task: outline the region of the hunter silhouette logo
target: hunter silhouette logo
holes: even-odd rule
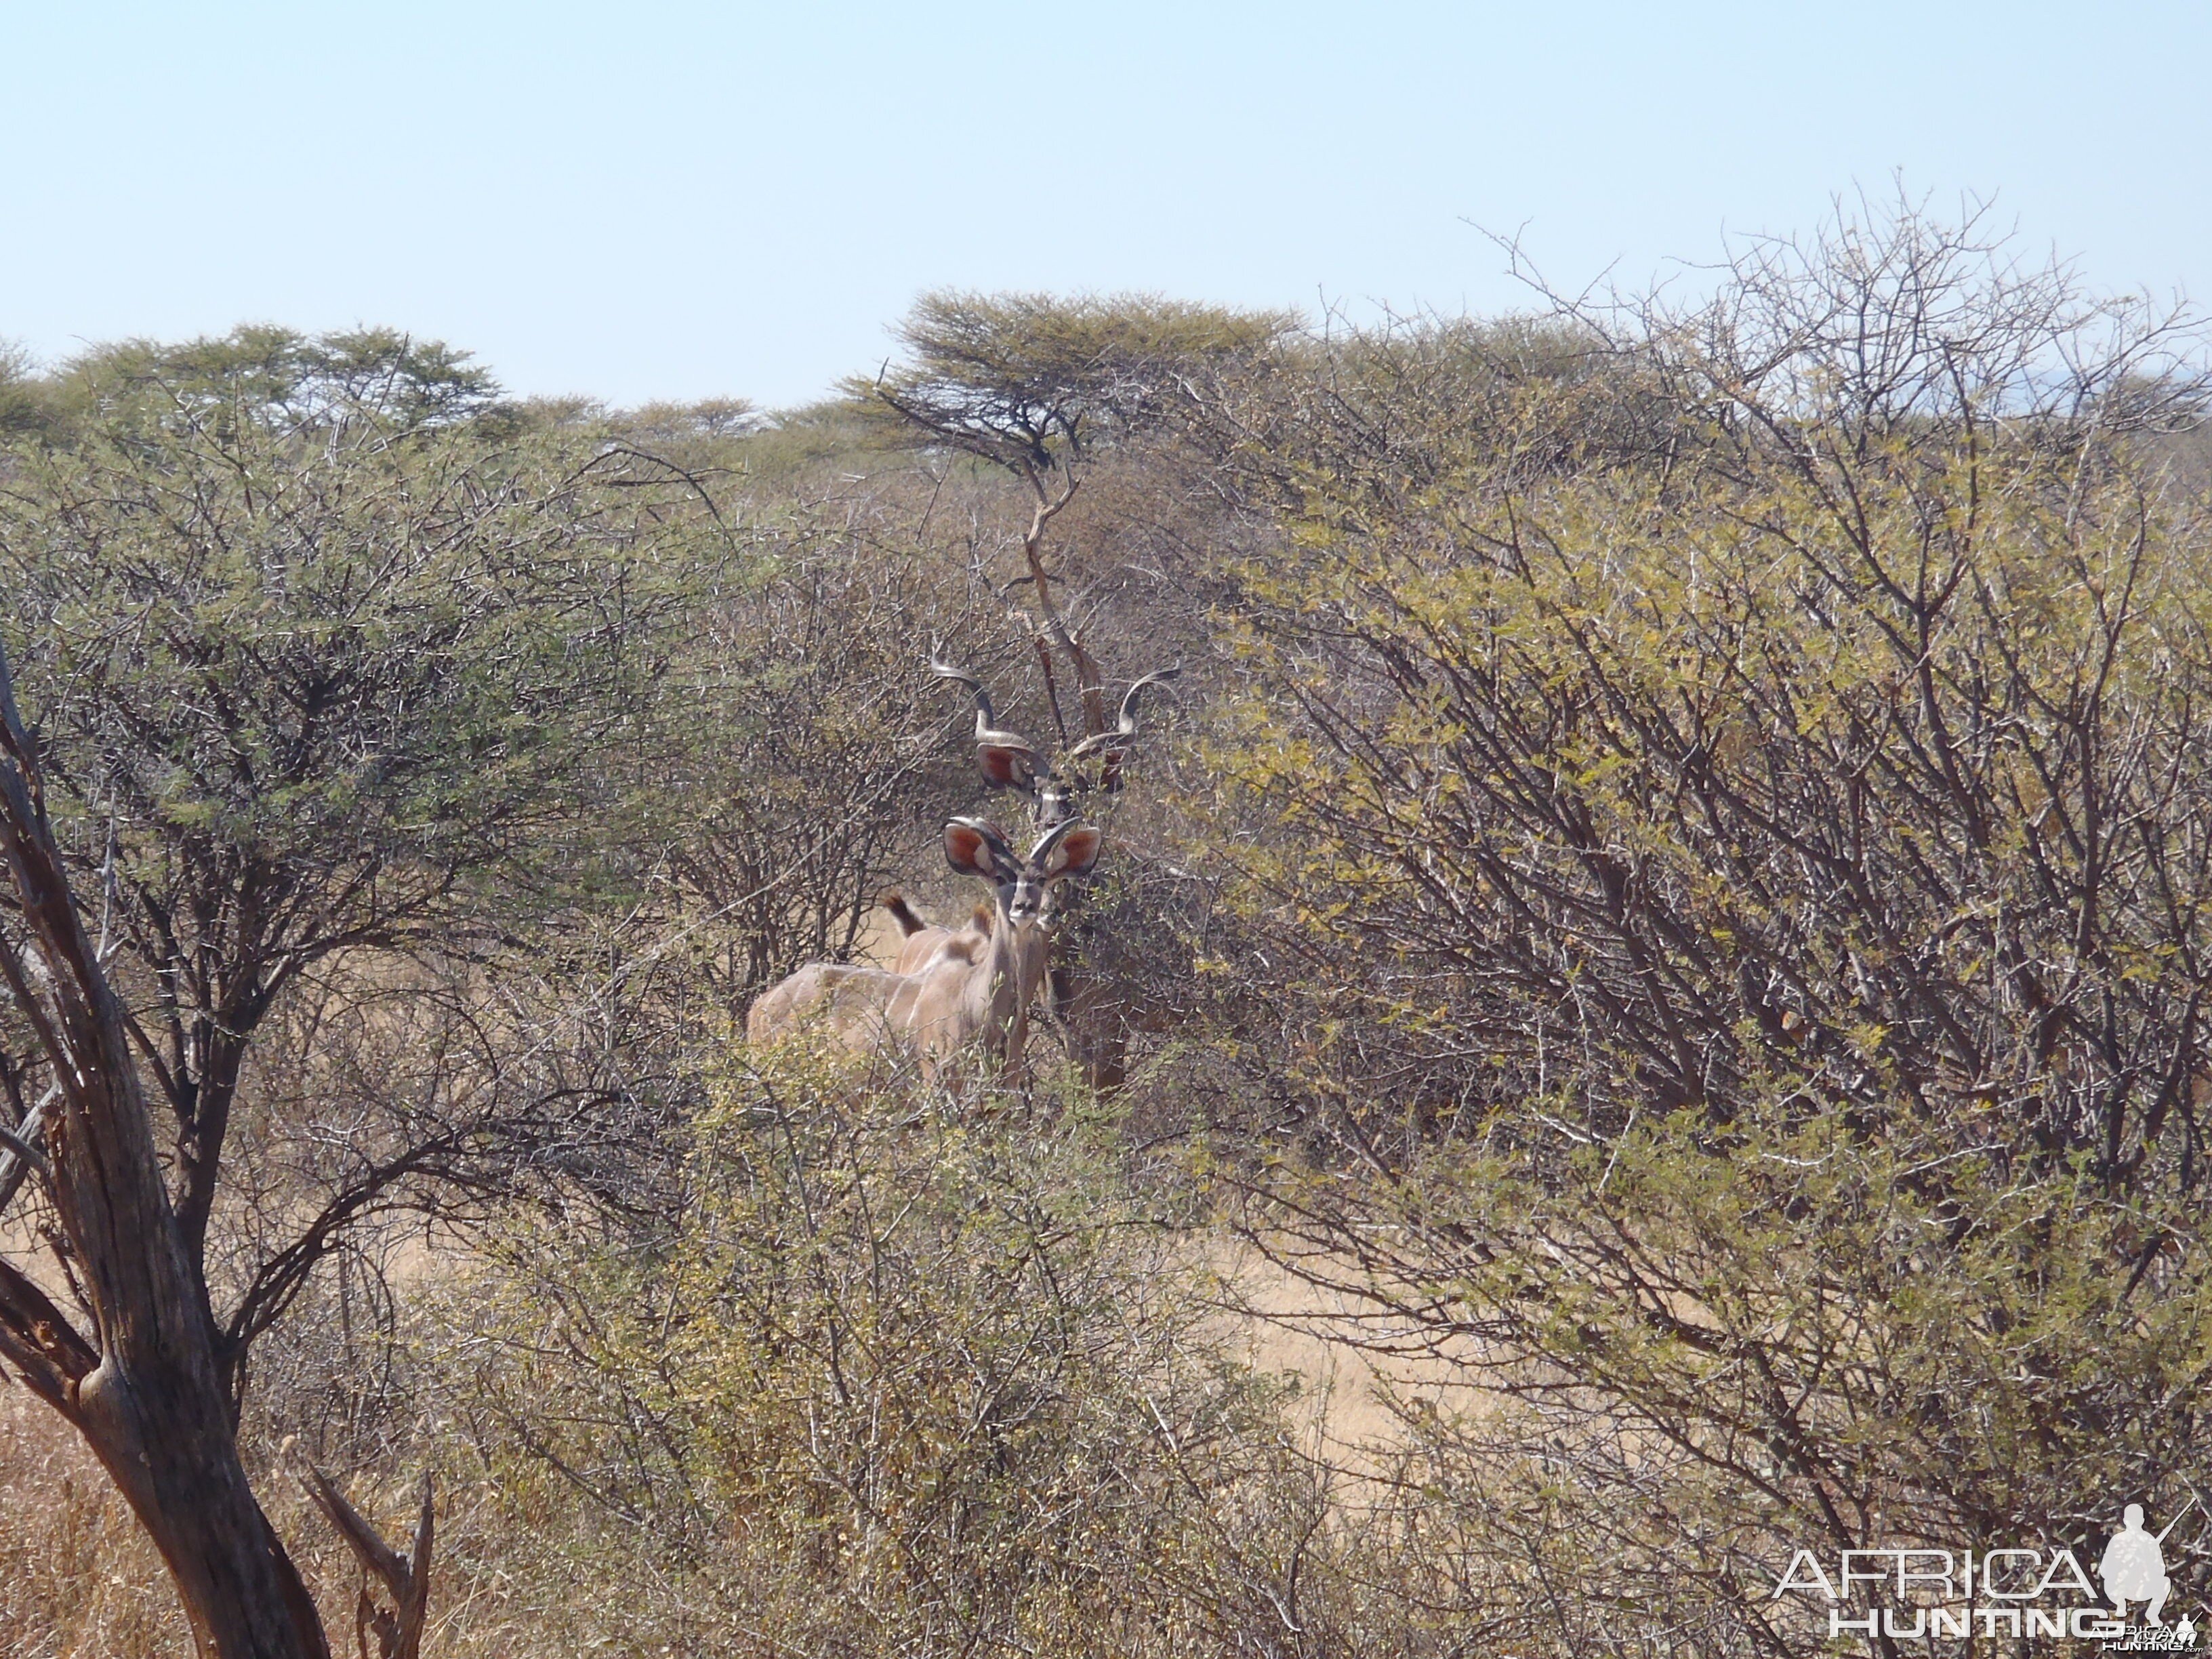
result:
[[[2131,1602],[2145,1601],[2144,1622],[2154,1626],[2164,1624],[2160,1613],[2172,1587],[2165,1570],[2161,1548],[2164,1539],[2180,1518],[2179,1515],[2155,1537],[2144,1530],[2142,1506],[2130,1504],[2124,1510],[2123,1529],[2113,1536],[2102,1556],[2099,1572],[2108,1598],[2121,1619],[2126,1620]]]
[[[1961,1551],[1923,1547],[1846,1549],[1834,1558],[1834,1572],[1810,1550],[1796,1551],[1772,1595],[1809,1592],[1826,1601],[1829,1638],[1859,1634],[1869,1638],[2065,1638],[2100,1642],[2106,1651],[2184,1651],[2196,1649],[2198,1628],[2187,1614],[2170,1625],[2161,1616],[2175,1589],[2162,1548],[2176,1525],[2199,1504],[2194,1497],[2154,1535],[2146,1528],[2142,1504],[2129,1504],[2096,1565],[2104,1603],[2073,1551],[2062,1546],[1971,1548]],[[2130,1613],[2139,1607],[2141,1623],[2130,1623]]]

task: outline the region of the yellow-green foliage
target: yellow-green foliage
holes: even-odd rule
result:
[[[2113,1198],[2083,1165],[2039,1177],[1994,1140],[1933,1125],[1869,1140],[1832,1116],[1803,1121],[1785,1109],[1747,1111],[1722,1135],[1702,1112],[1684,1110],[1532,1170],[1527,1157],[1498,1149],[1443,1149],[1395,1182],[1346,1197],[1340,1181],[1291,1174],[1273,1183],[1276,1247],[1341,1253],[1348,1228],[1365,1244],[1363,1282],[1379,1309],[1448,1346],[1480,1404],[1402,1399],[1405,1479],[1370,1529],[1367,1548],[1407,1571],[1449,1572],[1468,1614],[1494,1613],[1516,1650],[1573,1655],[1618,1637],[1648,1643],[1673,1630],[1675,1651],[1809,1650],[1826,1610],[1768,1595],[1795,1550],[2056,1539],[2092,1560],[2126,1500],[2171,1516],[2185,1507],[2208,1422],[2199,1383],[2212,1362],[2212,1282],[2191,1206]],[[2205,1540],[2187,1527],[2169,1545],[2201,1574]],[[1573,1606],[1536,1601],[1547,1577],[1580,1583]]]
[[[1273,426],[1242,475],[1285,533],[1239,570],[1225,608],[1250,691],[1215,736],[1217,845],[1241,923],[1212,974],[1245,1070],[1302,1107],[1307,1156],[1224,1163],[1255,1200],[1255,1231],[1438,1343],[1480,1404],[1408,1399],[1397,1559],[1449,1567],[1466,1609],[1527,1608],[1500,1639],[1524,1651],[1803,1651],[1764,1597],[1793,1549],[2102,1538],[2127,1493],[2173,1514],[2208,1426],[2194,1401],[2212,1352],[2212,1269],[2198,1216],[2212,1060],[2202,1019],[2212,987],[2212,757],[2202,738],[2212,677],[2212,536],[2201,493],[2171,467],[2170,425],[2202,408],[2202,380],[2161,361],[2156,320],[2074,306],[2057,279],[1988,271],[1907,223],[1887,242],[1745,265],[1711,310],[1602,335],[1572,375],[1493,353],[1489,422],[1393,426],[1365,407],[1407,378],[1357,374]],[[1442,376],[1462,344],[1385,344]]]
[[[1617,1127],[1632,1105],[1715,1104],[1790,1079],[1880,1115],[1904,1103],[1989,1110],[2057,1146],[2099,1146],[2109,1166],[2149,1158],[2191,1180],[2199,1164],[2187,1078],[2205,1077],[2190,1010],[2205,985],[2207,869],[2194,850],[2212,788],[2199,733],[2212,672],[2202,611],[2212,552],[2196,512],[2120,441],[2032,424],[2018,434],[1934,420],[1849,444],[1818,428],[1784,445],[1710,428],[1686,438],[1674,465],[1528,480],[1510,454],[1460,453],[1414,493],[1378,496],[1365,475],[1308,468],[1287,552],[1246,566],[1237,601],[1243,662],[1269,695],[1240,704],[1214,757],[1229,790],[1264,805],[1274,834],[1224,847],[1249,878],[1246,897],[1295,936],[1317,1045],[1344,1038],[1354,1010],[1421,1051],[1453,1051],[1451,1093],[1498,1103],[1565,1090],[1577,1111]]]
[[[1269,1617],[1269,1595],[1299,1601],[1295,1553],[1316,1524],[1317,1492],[1279,1443],[1273,1392],[1215,1353],[1175,1241],[1129,1201],[1100,1126],[963,1121],[921,1097],[875,1091],[823,1060],[787,1051],[772,1067],[732,1073],[698,1129],[687,1206],[666,1234],[641,1247],[608,1238],[519,1237],[454,1313],[479,1439],[516,1489],[564,1480],[637,1529],[631,1547],[669,1578],[681,1615],[640,1601],[635,1629],[681,1628],[747,1651],[1139,1653],[1238,1650],[1245,1621]]]

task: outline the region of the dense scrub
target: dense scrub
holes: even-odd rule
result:
[[[1457,1340],[1497,1407],[1411,1425],[1481,1510],[1448,1503],[1470,1605],[1540,1607],[1520,1642],[1559,1651],[1645,1644],[1782,1651],[1808,1638],[1767,1592],[1792,1549],[2055,1535],[2093,1555],[2125,1492],[2169,1515],[2188,1502],[2210,1286],[2197,1216],[2204,1167],[2207,792],[2204,501],[2172,468],[2172,434],[2197,421],[2203,386],[2166,319],[2130,305],[2087,306],[2063,283],[1911,227],[1748,259],[1710,308],[1563,314],[1551,334],[1468,343],[1418,331],[1283,414],[1236,473],[1285,524],[1280,548],[1238,566],[1223,608],[1249,686],[1221,739],[1224,823],[1270,826],[1218,844],[1256,926],[1229,974],[1267,1010],[1243,1051],[1310,1126],[1312,1163],[1252,1174],[1250,1227],[1431,1340]],[[1409,422],[1407,388],[1488,380],[1485,421]],[[1559,1575],[1583,1586],[1580,1611],[1542,1599]]]
[[[1550,304],[1524,319],[1325,331],[1158,301],[936,296],[908,321],[903,366],[811,411],[510,404],[462,357],[381,335],[135,346],[1,381],[0,557],[21,599],[0,621],[52,760],[77,880],[134,1004],[263,1488],[286,1440],[402,1509],[405,1479],[436,1468],[453,1518],[430,1651],[1386,1654],[1802,1653],[1822,1633],[1773,1583],[1796,1549],[2063,1540],[2088,1560],[2128,1500],[2168,1518],[2192,1496],[2212,1311],[2204,1240],[2212,651],[2202,351],[2183,325],[1910,215],[1743,251],[1700,303]],[[972,712],[924,670],[935,647],[990,677],[1002,720],[1051,744],[1100,727],[1117,684],[1179,662],[1173,714],[1097,780],[1109,866],[1065,933],[1069,957],[1120,986],[1128,1084],[1103,1099],[1057,1065],[1026,1095],[936,1096],[899,1069],[735,1048],[744,1005],[798,962],[860,951],[886,881],[954,917],[969,901],[929,857],[945,815],[990,805],[957,750]],[[1313,1381],[1257,1370],[1221,1241],[1236,1236],[1310,1292],[1302,1322],[1376,1358],[1388,1432],[1347,1447]],[[46,1530],[13,1506],[0,1534],[23,1628],[53,1651],[134,1650],[151,1629],[40,1587],[113,1516],[76,1484]],[[2167,1540],[2185,1596],[2212,1583],[2202,1520]],[[43,1081],[12,1029],[0,1056],[18,1117]],[[34,1182],[8,1216],[11,1249],[42,1216]]]

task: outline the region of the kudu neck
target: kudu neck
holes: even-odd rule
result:
[[[1049,936],[1039,919],[1033,915],[1017,922],[1002,896],[994,897],[994,927],[973,986],[981,1006],[978,1011],[1014,1030],[1025,1028],[1027,1006],[1045,974],[1050,945]]]

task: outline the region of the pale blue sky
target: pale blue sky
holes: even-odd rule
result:
[[[1899,167],[1916,191],[1990,192],[2033,246],[2071,252],[2102,285],[2203,292],[2212,286],[2212,7],[2138,4],[1212,5],[504,4],[0,3],[0,332],[48,358],[125,334],[170,337],[266,319],[314,329],[380,321],[472,349],[516,391],[641,399],[727,394],[788,404],[881,359],[889,324],[927,288],[1150,289],[1203,300],[1313,307],[1317,297],[1489,312],[1516,302],[1498,253],[1464,222],[1516,229],[1556,279],[1580,283],[1615,262],[1626,281],[1717,252],[1723,231],[1806,228],[1856,181],[1881,191]]]

